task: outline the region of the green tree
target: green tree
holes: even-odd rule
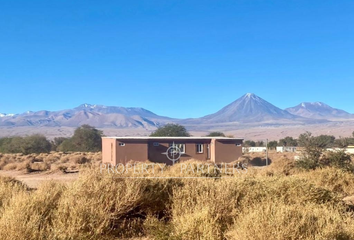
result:
[[[287,137],[284,138],[279,140],[279,146],[297,146],[298,144],[297,140],[292,137],[287,136]]]
[[[352,171],[353,169],[353,163],[352,163],[350,155],[346,154],[345,151],[330,151],[321,159],[320,164],[323,166],[330,166],[346,170]]]
[[[334,144],[335,147],[343,148],[347,147],[350,143],[350,138],[342,138],[340,137],[339,139],[335,139]]]
[[[319,147],[324,148],[332,147],[333,146],[335,141],[335,137],[330,135],[320,135],[316,137],[315,138],[315,139]]]
[[[184,126],[177,124],[167,124],[161,127],[160,127],[149,136],[156,137],[190,137],[190,135]]]
[[[58,148],[58,150],[63,151],[73,151],[88,152],[101,151],[102,147],[102,140],[101,138],[103,134],[102,131],[98,130],[95,128],[89,125],[81,125],[83,126],[77,128],[74,133],[73,137],[69,139],[63,141]]]
[[[22,151],[21,146],[23,143],[24,142],[22,137],[5,137],[7,138],[2,138],[0,142],[0,151],[4,153],[21,153]]]
[[[51,141],[52,149],[52,150],[57,151],[59,146],[65,141],[69,139],[70,138],[64,137],[56,137]]]
[[[310,132],[306,132],[306,133],[300,135],[298,139],[299,146],[304,148],[303,149],[300,158],[297,162],[297,166],[301,168],[310,169],[314,169],[318,167],[319,165],[320,158],[323,151],[323,146],[321,142],[319,142],[319,139],[313,136]]]
[[[34,135],[32,135],[24,137],[10,137],[1,139],[0,144],[0,151],[6,153],[21,153],[25,154],[36,153],[46,153],[50,152],[51,148],[51,143],[47,140],[45,136],[37,134]]]
[[[272,141],[268,142],[268,149],[276,149],[277,145],[278,147],[278,142],[276,141]]]
[[[256,146],[256,142],[255,142],[251,140],[248,140],[244,142],[244,146],[247,147],[255,147]]]
[[[21,147],[21,151],[23,154],[38,153],[49,153],[51,149],[51,143],[47,140],[45,136],[39,134],[35,134],[30,136],[24,137]]]
[[[221,132],[211,132],[206,136],[209,137],[225,137],[225,134]]]

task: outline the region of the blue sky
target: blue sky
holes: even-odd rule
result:
[[[190,0],[118,1],[56,1],[18,0],[14,1],[2,1],[0,8],[0,113],[18,113],[30,110],[56,110],[70,108],[86,103],[133,107],[143,107],[158,114],[174,117],[199,117],[216,111],[248,92],[254,93],[281,108],[291,107],[303,101],[321,101],[338,108],[354,113],[354,1],[345,0],[337,1],[270,0],[196,1]]]

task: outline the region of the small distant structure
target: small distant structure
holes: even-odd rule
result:
[[[291,146],[277,146],[276,149],[277,152],[295,152],[297,151],[297,147]]]
[[[349,146],[345,148],[328,148],[325,150],[330,151],[343,151],[348,154],[354,154],[354,146]]]
[[[350,154],[354,154],[354,146],[348,146],[345,151]]]
[[[243,153],[251,153],[262,152],[266,152],[267,148],[265,147],[243,147],[242,149]]]

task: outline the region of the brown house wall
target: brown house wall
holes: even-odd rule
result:
[[[125,164],[131,160],[144,162],[144,161],[148,160],[148,148],[147,141],[139,140],[141,141],[123,140],[125,141],[119,140],[117,140],[117,147],[116,145],[117,153],[117,163],[120,163]],[[123,143],[126,145],[124,146],[120,146],[119,143]]]
[[[176,144],[182,143],[186,145],[185,152],[180,158],[180,162],[192,159],[204,161],[210,160],[210,161],[218,163],[223,162],[231,162],[237,160],[242,154],[242,146],[237,146],[237,144],[242,144],[242,140],[220,140],[216,139],[186,140],[174,140],[157,139],[159,140],[150,139],[146,140],[142,139],[126,139],[122,140],[118,139],[102,138],[102,163],[110,163],[115,166],[119,163],[125,164],[131,160],[144,162],[144,161],[149,160],[153,162],[172,164],[165,154],[164,154],[169,147],[169,144],[174,142]],[[203,153],[197,153],[196,144],[200,143],[203,144]],[[154,142],[158,142],[160,146],[154,146]],[[120,143],[124,143],[124,146],[120,146]]]
[[[215,143],[215,163],[221,163],[221,162],[225,163],[229,163],[238,160],[238,158],[242,156],[242,144],[242,140],[227,141],[223,140],[216,140]],[[237,145],[241,145],[241,146],[237,146]]]
[[[210,141],[206,140],[202,139],[204,140],[195,141],[187,140],[183,141],[159,140],[149,140],[148,147],[149,148],[148,153],[148,159],[153,162],[172,164],[172,160],[171,162],[164,153],[166,152],[169,147],[169,144],[174,142],[176,144],[185,144],[185,153],[181,155],[180,162],[188,160],[193,159],[204,161],[208,160],[208,144],[210,144]],[[196,144],[200,144],[198,143],[203,144],[203,153],[197,153],[197,151]],[[154,142],[158,142],[160,146],[154,146]]]

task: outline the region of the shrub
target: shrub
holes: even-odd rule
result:
[[[190,135],[184,126],[177,124],[167,124],[161,127],[160,127],[149,136],[156,137],[162,137],[166,136],[177,137],[189,137]]]
[[[16,195],[4,206],[0,220],[0,239],[4,240],[23,239],[33,240],[42,239],[54,239],[50,237],[52,230],[52,224],[54,212],[57,210],[58,201],[64,188],[60,185],[52,183],[48,183],[41,186],[39,189],[32,193],[23,191]]]
[[[6,204],[12,197],[21,192],[27,191],[27,186],[26,186],[22,183],[21,182],[10,177],[4,177],[0,176],[0,211],[4,204]],[[2,216],[2,215],[1,211],[0,212],[0,220]]]
[[[143,179],[125,179],[109,177],[91,170],[87,170],[87,172],[81,175],[79,180],[72,184],[63,195],[59,203],[58,210],[55,216],[54,233],[60,239],[99,239],[102,235],[107,236],[121,236],[124,232],[124,227],[135,222],[148,213],[155,215],[160,211],[165,209],[169,196],[168,192],[170,181],[166,181]],[[136,229],[137,234],[142,231],[142,226]]]
[[[225,134],[221,132],[211,132],[206,136],[211,137],[225,137]]]
[[[84,164],[89,162],[89,158],[88,160],[86,157],[79,155],[78,156],[74,156],[72,157],[74,162],[74,163],[79,164]]]
[[[293,239],[334,239],[349,240],[354,238],[354,234],[352,230],[354,224],[354,220],[348,215],[343,215],[342,211],[331,207],[326,208],[312,203],[307,204],[299,203],[293,205],[289,205],[276,201],[271,204],[267,201],[248,209],[242,213],[235,219],[235,223],[233,229],[227,233],[227,239],[241,239],[245,240],[264,239]],[[344,226],[343,222],[348,222]]]
[[[320,162],[321,166],[330,166],[334,167],[351,171],[353,171],[353,166],[350,155],[347,154],[343,151],[338,151],[332,152],[334,151],[328,151],[325,156],[323,156]]]

